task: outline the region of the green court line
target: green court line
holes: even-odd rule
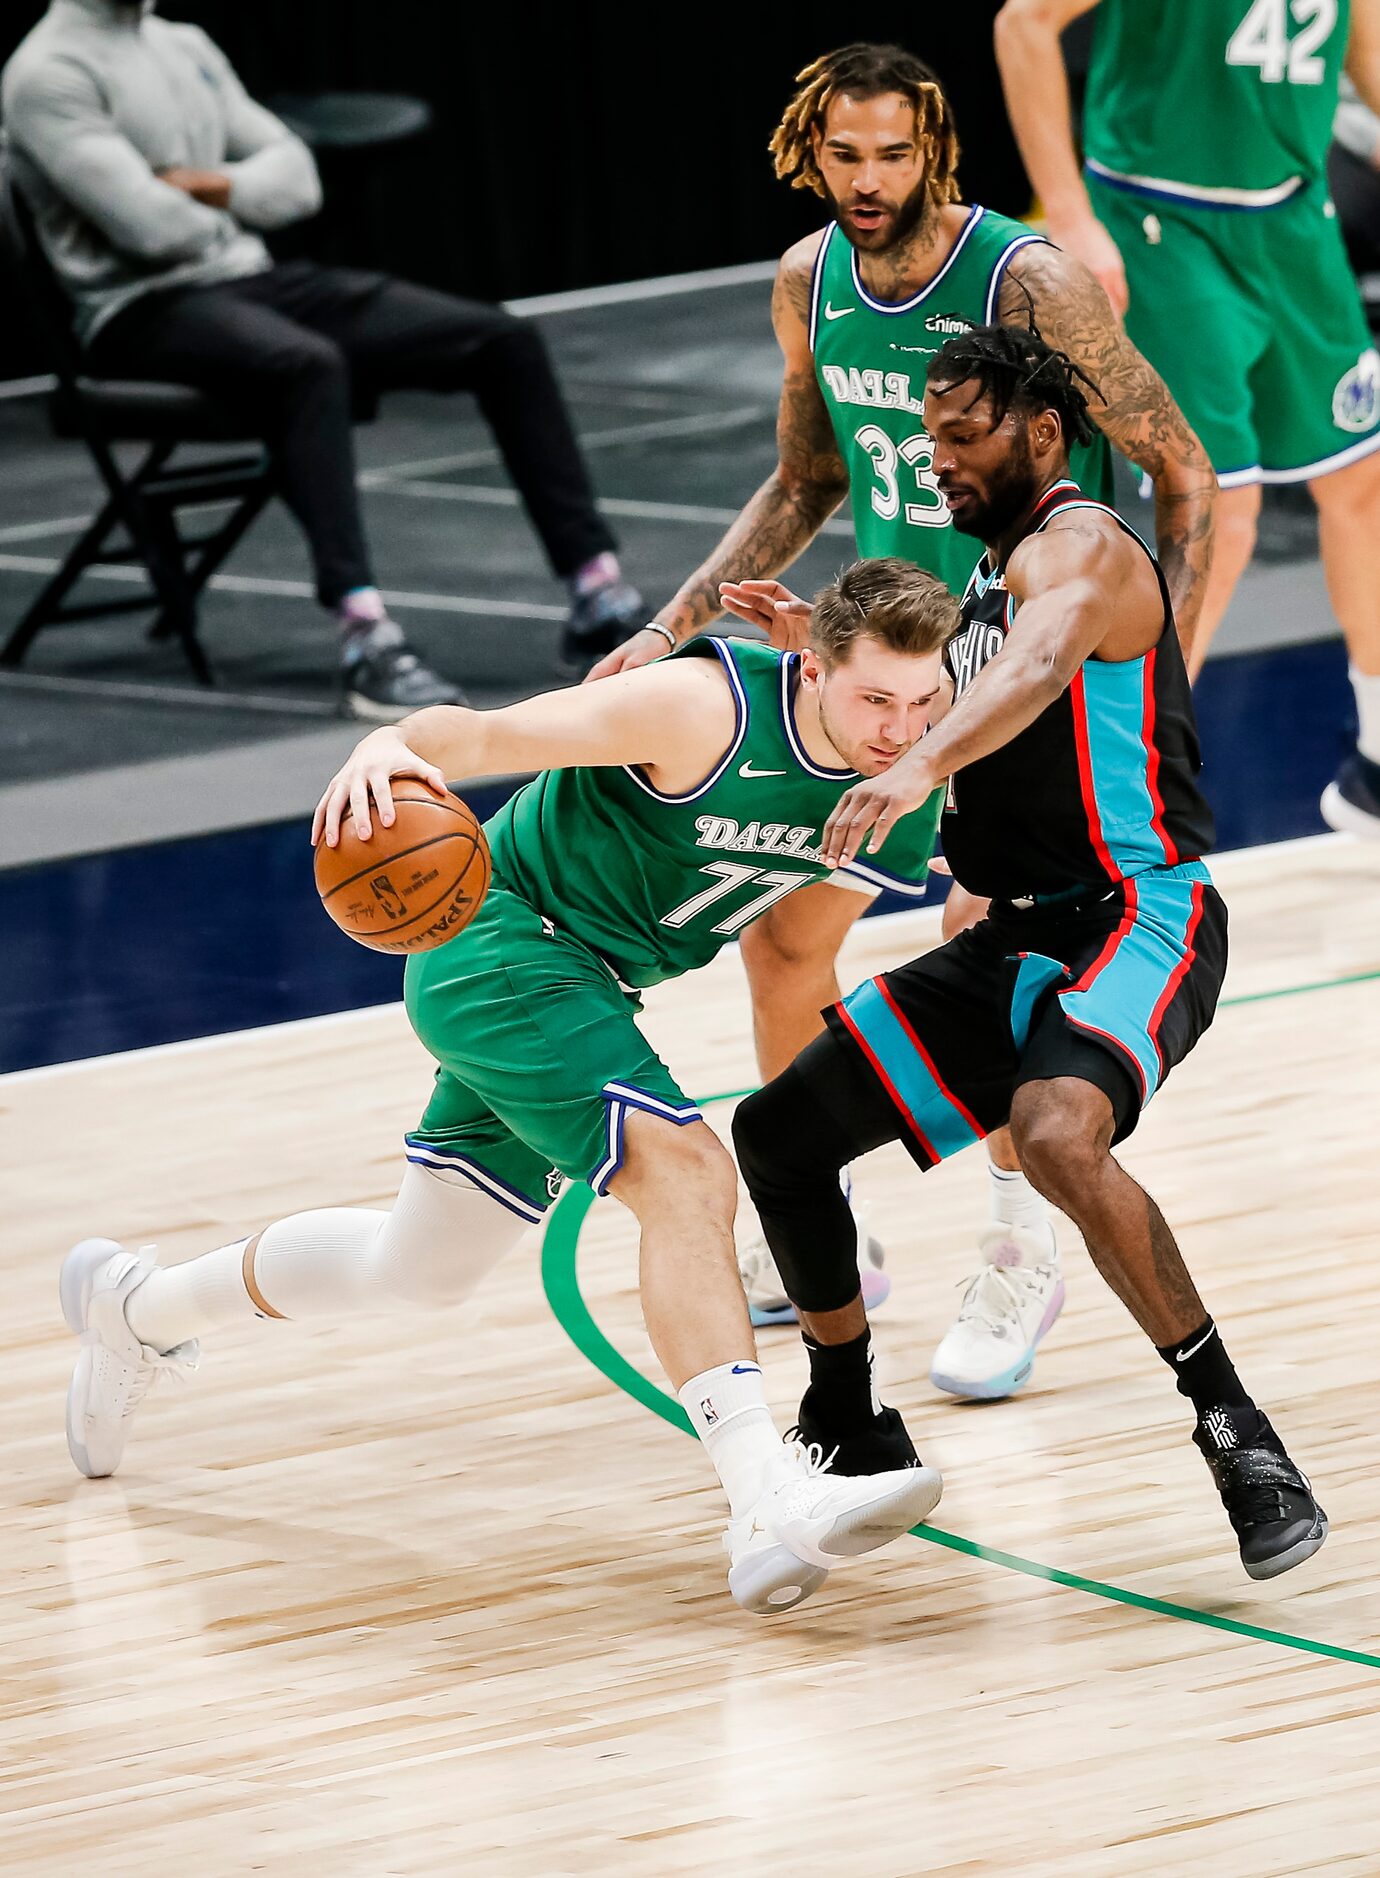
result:
[[[546,1296],[558,1323],[579,1353],[620,1390],[675,1428],[694,1438],[689,1421],[678,1402],[629,1363],[611,1344],[591,1314],[578,1283],[577,1254],[581,1228],[595,1198],[591,1188],[581,1185],[568,1187],[551,1215],[542,1248],[542,1278]],[[927,1524],[913,1529],[913,1536],[950,1551],[1103,1600],[1303,1653],[1380,1669],[1380,1656],[1259,1626],[1146,1595],[1008,1553]],[[1221,1000],[1224,1008],[1380,980],[1380,970]],[[748,1088],[701,1097],[702,1106],[740,1098],[754,1092]]]
[[[580,1354],[619,1389],[681,1432],[692,1436],[691,1424],[677,1401],[648,1379],[613,1347],[593,1318],[577,1281],[577,1249],[582,1224],[596,1196],[584,1185],[568,1187],[551,1216],[542,1250],[542,1276],[546,1295],[558,1323]],[[1380,1669],[1380,1656],[1268,1629],[1131,1591],[1005,1552],[926,1524],[913,1529],[914,1536],[942,1548],[1065,1588],[1145,1611],[1301,1652]]]
[[[1380,970],[1371,970],[1328,980],[1316,981],[1259,992],[1221,999],[1218,1008],[1225,1009],[1350,986],[1380,979]]]

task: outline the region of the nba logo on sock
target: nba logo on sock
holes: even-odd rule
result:
[[[700,1406],[706,1425],[710,1427],[714,1426],[720,1418],[711,1398],[707,1397],[701,1400]]]

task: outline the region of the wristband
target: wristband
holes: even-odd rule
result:
[[[666,640],[671,651],[676,649],[678,642],[673,633],[663,625],[655,621],[648,621],[642,630],[650,630],[663,636]]]

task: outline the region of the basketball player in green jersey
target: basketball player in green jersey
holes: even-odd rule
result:
[[[1162,372],[1207,449],[1218,475],[1217,550],[1189,662],[1194,676],[1254,549],[1262,483],[1307,483],[1319,511],[1321,550],[1329,597],[1346,639],[1359,722],[1359,743],[1323,796],[1322,813],[1333,826],[1380,839],[1380,365],[1328,194],[1325,167],[1343,67],[1365,103],[1380,112],[1380,0],[1008,0],[996,25],[998,51],[1011,116],[1031,177],[1046,206],[1051,236],[1096,272],[1136,343]],[[1084,117],[1085,171],[1079,176],[1059,37],[1062,28],[1097,7]]]
[[[1162,382],[1126,339],[1092,275],[1025,226],[958,199],[956,133],[944,90],[925,64],[897,47],[857,44],[830,53],[804,70],[771,143],[778,177],[821,196],[834,219],[785,253],[774,285],[773,323],[786,360],[778,421],[779,464],[714,551],[649,627],[595,668],[594,677],[640,664],[706,627],[727,608],[790,641],[791,597],[772,580],[797,557],[847,494],[861,551],[908,557],[963,592],[980,546],[954,529],[932,473],[921,405],[927,363],[952,331],[996,319],[1038,329],[1092,378],[1103,395],[1094,415],[1104,435],[1078,453],[1072,473],[1094,495],[1109,496],[1109,440],[1154,480],[1157,544],[1185,639],[1193,632],[1209,560],[1213,478],[1205,456]],[[1057,1316],[1062,1289],[1053,1227],[1002,1129],[992,1141],[992,1222],[980,1236],[981,1267],[930,1367],[936,1386],[967,1397],[1005,1396],[1029,1378],[1038,1334]],[[779,1074],[821,1028],[820,1011],[839,997],[834,960],[844,935],[878,886],[908,887],[881,855],[858,876],[849,870],[775,908],[743,936],[742,951],[752,987],[759,1063],[765,1079]],[[760,1237],[743,1245],[743,1274],[757,1323],[794,1316]],[[982,905],[956,888],[946,909],[946,937],[977,915]]]
[[[942,1483],[934,1470],[868,1456],[883,1435],[893,1456],[895,1411],[870,1412],[856,1442],[855,1478],[832,1474],[823,1455],[782,1446],[766,1403],[732,1242],[737,1179],[731,1158],[637,1027],[638,990],[703,964],[768,907],[826,875],[818,845],[827,819],[849,784],[884,771],[922,736],[941,687],[941,652],[960,622],[958,603],[935,578],[897,560],[858,564],[820,594],[802,653],[706,639],[666,665],[486,713],[438,706],[365,738],[322,796],[312,834],[332,845],[347,814],[363,839],[393,819],[390,779],[410,775],[443,792],[445,777],[542,770],[488,825],[494,881],[473,922],[448,943],[407,961],[407,1016],[439,1068],[428,1109],[407,1142],[408,1166],[394,1210],[330,1209],[299,1214],[168,1271],[106,1239],[86,1240],[69,1254],[60,1281],[64,1316],[83,1341],[68,1397],[68,1447],[83,1474],[110,1475],[120,1460],[132,1412],[161,1368],[188,1368],[204,1330],[257,1318],[335,1320],[351,1309],[434,1308],[459,1301],[545,1211],[564,1176],[617,1196],[641,1225],[640,1284],[648,1335],[729,1495],[729,1590],[742,1607],[764,1614],[787,1609],[820,1585],[829,1568],[901,1535],[936,1504]],[[919,875],[932,845],[934,813],[922,810],[905,865]]]

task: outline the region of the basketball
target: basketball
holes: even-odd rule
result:
[[[315,880],[324,908],[341,930],[364,946],[381,952],[405,954],[439,947],[468,925],[482,903],[491,878],[491,858],[485,834],[470,809],[454,796],[440,797],[419,783],[402,777],[392,788],[396,818],[391,828],[382,828],[374,810],[372,837],[361,841],[349,819],[342,822],[338,846],[330,849],[323,840],[315,849]]]

